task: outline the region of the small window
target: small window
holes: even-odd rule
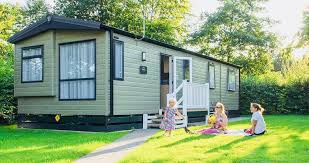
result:
[[[190,77],[190,61],[188,60],[183,60],[183,79],[188,81],[189,83]]]
[[[228,90],[231,91],[236,91],[236,74],[235,70],[232,69],[228,69]]]
[[[124,43],[121,41],[115,40],[114,43],[114,79],[117,80],[123,80],[124,78]]]
[[[70,43],[59,44],[60,52],[59,69],[60,67],[59,82],[60,83],[59,90],[60,94],[59,99],[62,100],[95,100],[96,94],[96,63],[96,58],[95,60],[96,55],[95,40],[91,40],[87,41],[83,41]]]
[[[35,46],[22,48],[22,66],[21,81],[22,83],[33,82],[42,82],[43,80],[43,60],[42,62],[43,56],[43,46],[41,45],[39,46]]]
[[[208,75],[209,82],[209,88],[214,89],[215,87],[215,65],[213,63],[209,63],[208,72],[209,77]]]

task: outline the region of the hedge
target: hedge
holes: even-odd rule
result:
[[[13,67],[13,61],[11,60],[4,60],[0,58],[0,107],[0,123],[4,123],[8,124],[13,123],[15,122],[15,118],[17,111],[17,101],[15,97],[14,99],[14,85],[13,70],[12,65]]]
[[[251,102],[255,102],[260,104],[266,109],[265,113],[274,114],[278,114],[282,113],[287,114],[287,113],[302,114],[309,114],[309,80],[303,82],[299,82],[289,83],[281,85],[276,82],[264,80],[257,80],[253,78],[249,78],[245,79],[242,79],[240,86],[240,110],[242,114],[250,114],[249,108]]]

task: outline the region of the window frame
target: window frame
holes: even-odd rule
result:
[[[216,82],[215,78],[216,76],[215,69],[215,64],[211,62],[209,62],[208,65],[208,78],[209,88],[211,89],[215,89],[216,87],[216,83],[215,80]],[[214,70],[214,80],[213,87],[211,87],[210,80],[210,67],[213,66]]]
[[[82,40],[69,42],[59,43],[58,46],[58,82],[58,100],[61,101],[79,101],[92,100],[96,100],[97,93],[96,84],[96,79],[97,73],[96,75],[97,63],[96,58],[97,54],[96,47],[96,39],[88,39],[86,40]],[[60,51],[60,46],[63,45],[79,43],[86,42],[92,42],[90,41],[94,41],[94,62],[95,66],[94,73],[94,77],[90,78],[85,78],[67,79],[61,79],[61,67],[60,60],[61,56]],[[61,82],[70,81],[80,81],[83,80],[93,80],[94,82],[94,98],[90,98],[74,99],[62,99],[61,96]]]
[[[119,40],[115,40],[114,38],[113,43],[113,49],[114,47],[113,54],[113,63],[112,61],[113,65],[113,80],[125,81],[124,80],[124,42]],[[116,67],[115,69],[116,65],[116,42],[122,44],[122,77],[120,78],[116,77],[116,71],[115,73]]]
[[[21,83],[34,83],[43,82],[44,80],[44,45],[34,45],[36,46],[32,46],[22,47],[21,50]],[[36,58],[40,58],[42,63],[42,79],[40,80],[24,81],[23,78],[23,68],[24,62],[22,61],[27,60],[35,59]],[[41,50],[41,55],[29,56],[24,57],[23,54],[24,56],[24,50],[35,49],[37,48],[40,48]]]
[[[228,68],[227,72],[228,70],[227,81],[227,90],[232,92],[236,92],[237,79],[236,72],[234,69]],[[230,89],[229,85],[230,73],[233,72],[234,72],[235,78],[235,82],[234,87],[235,85],[234,89],[235,87],[234,91],[233,89]]]

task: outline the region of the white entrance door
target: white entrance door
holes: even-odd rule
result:
[[[173,57],[173,63],[172,74],[173,72],[172,79],[172,85],[171,83],[172,88],[172,92],[174,92],[182,83],[185,79],[188,82],[192,83],[192,58],[190,57]],[[184,92],[180,91],[176,94],[176,99],[178,100],[182,97],[182,93]]]
[[[181,83],[185,80],[188,82],[192,83],[192,58],[190,57],[174,57],[173,60],[173,90],[176,90]]]

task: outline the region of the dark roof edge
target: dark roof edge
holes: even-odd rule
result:
[[[237,65],[227,62],[211,57],[205,55],[192,51],[182,48],[169,44],[159,41],[145,37],[141,40],[143,41],[154,44],[165,47],[175,50],[190,54],[196,56],[211,60],[217,62],[231,66],[238,68],[242,68],[241,66]],[[115,34],[116,33],[133,38],[140,38],[142,37],[129,32],[116,28],[112,27],[102,24],[101,23],[101,28],[107,30],[113,30]]]
[[[47,14],[49,15],[42,16],[38,21],[31,24],[23,29],[19,32],[15,34],[8,39],[8,42],[13,43],[19,42],[20,41],[28,37],[30,36],[28,36],[24,36],[30,33],[30,35],[31,36],[38,34],[37,32],[33,32],[33,29],[35,29],[43,25],[45,25],[49,23],[54,22],[64,23],[72,26],[72,29],[74,29],[74,26],[79,26],[84,27],[89,29],[100,30],[101,28],[101,23],[93,21],[88,21],[79,19],[69,18],[62,16],[55,15],[51,14]],[[43,27],[42,30],[43,31],[54,29],[54,27],[52,27],[46,26],[48,27]],[[56,27],[63,28],[62,26],[58,26]]]
[[[28,32],[37,27],[47,22],[47,19],[41,18],[43,19],[41,19],[35,23],[31,24],[25,28],[15,34],[8,39],[8,42],[12,43],[16,43],[14,42],[19,39],[19,36],[20,38],[23,34],[24,36],[24,33]]]
[[[88,20],[77,19],[64,17],[64,16],[53,15],[49,15],[47,16],[51,16],[53,21],[62,22],[63,22],[74,25],[78,25],[87,27],[96,29],[100,29],[101,25],[101,23],[99,22]]]

